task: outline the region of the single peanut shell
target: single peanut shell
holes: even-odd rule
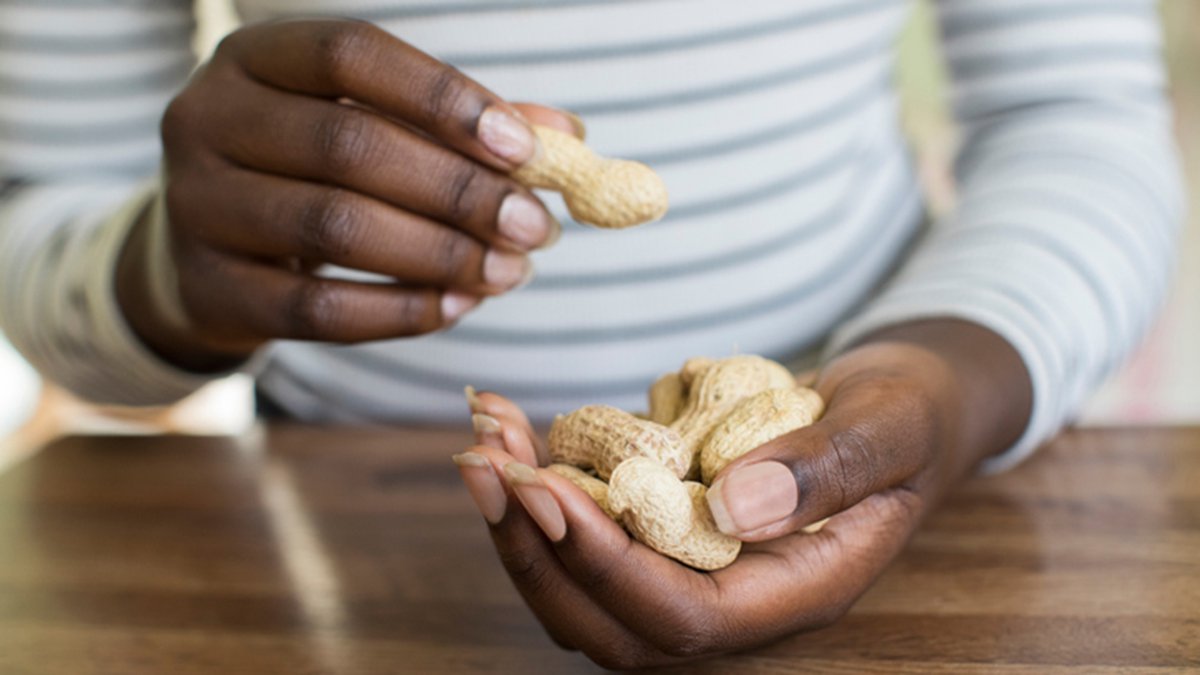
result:
[[[549,127],[534,125],[533,129],[539,140],[541,149],[538,155],[510,175],[526,187],[552,189],[561,193],[572,216],[579,222],[612,229],[626,228],[661,218],[668,210],[669,200],[665,185],[660,177],[646,165],[632,161],[601,158],[576,137]]]
[[[685,404],[685,390],[679,373],[667,373],[658,379],[651,387],[648,393],[649,405],[649,419],[659,424],[669,425],[678,417]]]
[[[689,389],[687,402],[679,417],[669,426],[678,432],[693,460],[685,477],[696,477],[700,476],[699,453],[703,441],[731,410],[743,400],[768,389],[796,386],[794,376],[783,366],[771,360],[752,355],[739,355],[719,360],[699,373]]]
[[[794,430],[812,424],[824,408],[820,396],[811,390],[792,387],[766,390],[739,402],[720,423],[715,426],[701,446],[700,461],[702,481],[709,485],[719,472],[736,459],[765,443]]]
[[[573,483],[592,498],[608,516],[616,520],[617,516],[611,511],[608,498],[609,486],[603,481],[572,465],[559,463],[548,465],[547,469],[565,478]]]
[[[825,408],[825,402],[819,393],[815,390],[809,387],[799,386],[794,389],[796,394],[805,398],[807,402],[806,404],[812,412],[814,422],[820,419],[824,412]]]
[[[707,486],[693,481],[684,482],[693,503],[693,526],[679,551],[666,554],[694,568],[711,571],[726,567],[735,561],[741,550],[742,542],[721,532],[716,525],[706,499]]]
[[[702,357],[693,357],[685,361],[679,372],[680,378],[686,392],[690,388],[697,377],[718,361],[714,358],[701,356]]]
[[[649,457],[633,457],[622,462],[610,476],[608,497],[610,508],[624,526],[640,541],[662,552],[664,548],[672,549],[686,537],[691,529],[692,500],[679,476]]]
[[[681,477],[689,470],[692,460],[691,455],[684,447],[678,434],[665,426],[641,419],[615,407],[604,405],[589,405],[554,420],[549,433],[548,442],[552,461],[569,464],[582,469],[595,469],[600,478],[607,480],[620,463],[632,457],[648,457],[668,468],[674,474]]]
[[[711,570],[723,568],[735,560],[741,548],[741,541],[720,532],[713,519],[706,500],[707,487],[697,482],[683,482],[659,465],[646,458],[633,458],[621,464],[613,474],[609,495],[611,507],[618,519],[635,538],[658,552],[698,569]]]

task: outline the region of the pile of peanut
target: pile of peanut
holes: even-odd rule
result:
[[[732,563],[740,551],[742,542],[717,530],[705,496],[714,477],[732,461],[768,441],[814,422],[823,411],[823,403],[816,391],[798,386],[793,375],[779,363],[749,354],[717,360],[702,357],[688,360],[679,371],[662,376],[650,389],[648,420],[607,405],[589,405],[555,419],[548,437],[553,471],[572,481],[591,496],[608,515],[624,526],[634,537],[659,552],[700,570],[717,570]]]

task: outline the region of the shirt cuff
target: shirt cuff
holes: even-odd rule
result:
[[[252,359],[241,366],[224,372],[198,373],[183,370],[162,359],[145,345],[128,324],[117,300],[115,288],[115,273],[119,256],[132,227],[144,213],[156,221],[147,223],[160,236],[165,232],[164,211],[156,206],[160,192],[158,180],[152,180],[145,184],[100,227],[92,254],[95,258],[89,262],[85,287],[92,313],[93,338],[106,358],[105,370],[109,371],[112,390],[103,396],[107,403],[138,406],[170,404],[194,392],[204,385],[232,374],[257,369],[261,359]]]

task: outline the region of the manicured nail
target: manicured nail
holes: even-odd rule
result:
[[[482,402],[478,397],[476,389],[472,385],[467,385],[464,389],[464,393],[470,409],[472,413],[479,413],[485,411]]]
[[[499,434],[502,429],[500,422],[494,417],[490,415],[482,413],[477,413],[472,415],[472,424],[475,432],[482,435],[487,434]]]
[[[558,503],[532,467],[518,462],[511,462],[504,467],[505,475],[522,505],[551,541],[559,541],[566,535],[566,525],[564,516]]]
[[[537,248],[549,242],[554,230],[561,227],[547,210],[535,198],[519,192],[515,192],[508,195],[502,203],[498,215],[498,229],[500,234],[519,246],[527,250]]]
[[[484,413],[474,413],[472,417],[472,424],[475,435],[475,440],[477,444],[501,450],[506,450],[506,446],[503,438],[502,425],[496,418]]]
[[[586,140],[587,132],[586,126],[582,118],[574,113],[564,110],[560,110],[571,122],[575,130],[575,135],[582,140]]]
[[[561,238],[563,233],[563,227],[559,221],[551,215],[554,225],[550,233],[547,238],[540,247],[542,249],[547,249],[556,245]]]
[[[483,274],[485,282],[494,286],[507,289],[517,286],[527,278],[531,270],[531,266],[526,256],[519,254],[504,252],[492,249],[485,256],[483,268]]]
[[[451,291],[444,294],[441,303],[442,318],[446,322],[452,322],[456,320],[479,304],[481,300],[479,297],[459,292]]]
[[[496,106],[491,106],[485,110],[479,119],[477,133],[480,140],[491,153],[517,166],[524,164],[535,155],[537,148],[537,141],[530,128],[510,113]]]
[[[712,485],[707,494],[709,505],[718,528],[725,533],[731,535],[752,531],[783,519],[795,511],[798,501],[798,490],[795,479],[788,467],[778,462],[765,461],[737,469]]]
[[[452,456],[453,461],[458,465],[463,481],[481,513],[488,522],[494,525],[502,519],[507,505],[507,499],[503,486],[487,458],[480,454],[469,451]]]
[[[520,282],[519,282],[509,290],[518,290],[530,284],[533,280],[535,276],[535,271],[531,264],[527,269],[525,275]]]

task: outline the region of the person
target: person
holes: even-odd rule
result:
[[[1016,465],[1072,417],[1089,392],[1128,355],[1151,321],[1169,282],[1182,202],[1153,1],[936,2],[962,136],[956,209],[927,228],[891,85],[895,39],[911,7],[900,0],[735,3],[673,0],[358,0],[236,0],[246,24],[193,73],[191,3],[11,0],[0,7],[0,328],[43,375],[94,401],[135,405],[169,403],[232,371],[252,372],[265,411],[314,422],[438,422],[459,417],[464,383],[491,390],[474,401],[480,444],[456,458],[516,585],[554,639],[610,666],[646,665],[742,648],[833,621],[862,593],[951,486],[972,470],[999,471]],[[546,473],[516,470],[513,460],[535,463],[540,441],[529,423],[595,401],[635,410],[652,379],[696,355],[722,356],[736,349],[814,366],[828,412],[817,425],[766,445],[727,468],[712,489],[723,529],[753,544],[727,569],[703,575],[637,546],[578,493]],[[565,221],[560,200],[518,187],[506,174],[538,153],[531,122],[583,135],[602,153],[647,161],[665,178],[674,206],[662,223],[602,233]],[[801,526],[833,515],[820,535],[794,534]]]

